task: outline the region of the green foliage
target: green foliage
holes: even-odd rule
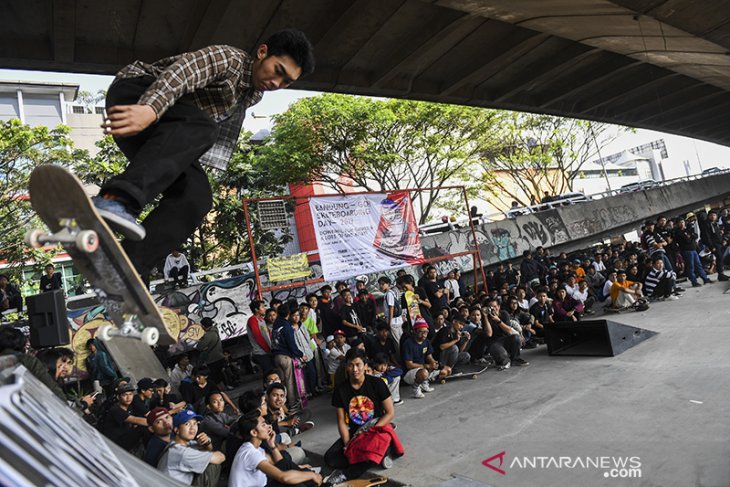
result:
[[[470,107],[403,100],[378,100],[334,94],[325,94],[300,100],[290,106],[288,111],[275,117],[272,141],[260,154],[271,180],[281,184],[288,182],[320,182],[337,191],[344,192],[349,185],[374,192],[410,188],[432,188],[413,194],[420,222],[426,222],[434,208],[463,208],[460,192],[446,191],[440,188],[447,184],[462,184],[473,179],[473,171],[479,159],[497,150],[498,142],[495,129],[500,120],[500,112]]]
[[[52,129],[43,126],[33,127],[22,124],[17,118],[8,121],[0,122],[0,219],[3,223],[3,229],[0,233],[0,260],[7,260],[11,266],[10,273],[19,278],[18,270],[20,265],[29,260],[34,261],[39,269],[52,259],[58,249],[29,249],[24,243],[25,234],[29,228],[43,228],[42,224],[32,210],[27,194],[27,190],[30,174],[34,168],[42,164],[52,163],[71,168],[89,157],[86,151],[75,149],[69,135],[71,130],[63,125]]]

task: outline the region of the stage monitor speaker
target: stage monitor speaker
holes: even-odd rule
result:
[[[40,348],[66,345],[70,343],[69,328],[64,297],[62,289],[50,292],[46,292],[26,298],[30,335],[30,343],[32,348]]]
[[[554,325],[545,327],[546,341],[549,355],[566,356],[614,356],[655,335],[655,332],[606,320],[591,320],[587,321],[558,323]]]

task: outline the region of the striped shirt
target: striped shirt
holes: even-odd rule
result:
[[[136,61],[122,69],[117,75],[117,79],[144,76],[152,76],[156,78],[139,100],[139,104],[150,106],[155,111],[158,119],[183,95],[191,95],[195,104],[219,125],[219,133],[217,141],[200,159],[200,163],[222,170],[226,168],[238,138],[245,116],[245,110],[259,102],[264,93],[253,86],[252,76],[253,70],[253,58],[243,50],[234,47],[222,45],[213,45],[199,50],[165,58],[151,64]]]
[[[645,279],[644,290],[647,296],[652,296],[655,288],[661,280],[665,278],[676,279],[676,273],[673,272],[666,269],[659,270],[652,268],[649,272]]]

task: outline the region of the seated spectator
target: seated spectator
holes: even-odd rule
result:
[[[560,288],[556,291],[556,295],[552,303],[554,318],[556,322],[574,321],[579,321],[583,309],[583,305],[568,295],[566,288]]]
[[[291,437],[312,429],[315,425],[311,419],[311,411],[308,409],[302,409],[297,412],[291,412],[286,404],[287,398],[286,389],[284,385],[279,383],[275,383],[268,386],[266,390],[266,400],[268,415],[272,424],[277,426],[277,432],[286,433]]]
[[[507,369],[512,365],[521,366],[529,365],[529,363],[520,357],[521,337],[512,333],[513,329],[509,324],[510,319],[508,313],[502,309],[498,300],[488,300],[486,309],[487,313],[486,318],[483,322],[483,327],[482,332],[478,338],[481,345],[473,344],[472,348],[479,347],[486,351],[494,360],[500,371]]]
[[[606,266],[604,260],[604,254],[598,252],[595,256],[592,266],[595,270],[597,273],[602,274],[606,273]]]
[[[470,355],[466,350],[470,342],[471,335],[463,330],[465,324],[463,319],[458,315],[452,319],[451,325],[442,327],[436,334],[433,341],[434,357],[444,369],[451,370],[456,366],[469,363],[471,359]]]
[[[627,280],[626,271],[620,270],[617,274],[616,280],[611,287],[610,294],[612,302],[612,307],[617,309],[630,307],[635,304],[637,300],[643,296],[641,283],[638,283]]]
[[[58,391],[57,395],[67,402],[68,405],[72,405],[76,407],[86,415],[90,414],[89,408],[93,404],[96,393],[89,394],[77,399],[65,393],[61,385],[64,380],[71,375],[74,365],[74,354],[70,349],[58,347],[46,349],[39,351],[36,355],[37,362],[22,358],[17,355],[19,362],[24,365],[28,364],[32,367],[39,365],[41,370],[45,365],[46,374],[40,374],[39,379],[44,383],[50,378],[53,385]],[[29,368],[32,374],[38,377],[35,370]],[[25,337],[23,336],[23,345],[25,342]]]
[[[192,382],[189,388],[182,388],[181,392],[186,403],[191,406],[196,411],[203,412],[205,409],[205,399],[210,392],[219,391],[224,400],[232,409],[234,413],[239,414],[238,410],[227,394],[223,392],[214,384],[208,381],[210,370],[204,365],[195,368],[192,373]]]
[[[676,274],[672,271],[668,270],[664,268],[664,259],[660,256],[653,257],[652,267],[645,280],[644,290],[647,296],[652,299],[663,299],[678,300],[678,293],[676,287]]]
[[[371,461],[351,461],[345,453],[345,448],[357,436],[366,435],[365,430],[374,430],[375,434],[389,435],[390,441],[382,442],[382,435],[375,438],[380,445],[386,445],[385,449],[379,448],[377,452],[382,459],[379,463],[390,467],[391,454],[403,454],[402,447],[391,425],[395,412],[390,392],[383,380],[365,374],[366,355],[363,351],[354,349],[347,352],[346,363],[348,380],[337,386],[332,399],[332,404],[337,410],[337,423],[340,437],[325,453],[325,462],[332,468],[347,472],[342,476],[337,476],[335,472],[330,478],[330,483],[336,476],[338,481],[359,478],[372,465]],[[424,321],[422,329],[424,337],[427,332],[428,325]],[[371,438],[369,435],[362,438],[367,441]]]
[[[156,407],[150,411],[146,418],[148,429],[152,435],[147,442],[144,453],[143,460],[151,466],[156,468],[160,457],[164,449],[172,440],[172,417],[167,409],[163,407]]]
[[[399,368],[392,366],[389,362],[388,358],[385,354],[379,353],[372,360],[372,365],[373,369],[371,375],[381,378],[386,382],[391,393],[394,405],[400,405],[404,403],[400,396],[399,388],[403,371]]]
[[[147,421],[145,417],[133,416],[130,411],[130,407],[134,397],[135,387],[127,383],[118,387],[116,391],[117,403],[106,412],[103,422],[102,431],[105,436],[127,451],[134,453],[138,453],[140,448],[140,442],[145,429],[148,425]]]
[[[271,353],[271,335],[265,321],[266,311],[266,306],[263,300],[253,300],[250,304],[250,308],[252,313],[247,322],[247,335],[252,348],[251,357],[254,363],[258,365],[262,371],[267,371],[274,368],[273,357]]]
[[[446,369],[438,369],[439,364],[433,357],[433,348],[427,337],[429,329],[427,323],[420,317],[415,320],[413,328],[413,334],[404,340],[402,355],[406,370],[404,377],[404,382],[412,386],[414,398],[424,398],[424,392],[432,392],[433,388],[429,385],[429,380],[440,379],[450,375],[450,371]]]
[[[11,284],[8,275],[0,274],[0,311],[4,311],[12,309],[16,309],[18,312],[22,312],[23,308],[23,301],[21,293],[15,285]]]
[[[316,486],[322,483],[321,475],[309,469],[300,467],[282,455],[275,442],[275,432],[257,409],[239,419],[238,430],[243,443],[236,453],[232,466],[228,483],[228,487],[278,487],[283,485]],[[265,443],[267,452],[262,447]]]
[[[521,310],[527,313],[529,310],[530,304],[527,298],[527,292],[525,288],[521,287],[516,288],[515,296],[518,302],[518,305]]]
[[[615,270],[611,270],[608,274],[605,282],[600,292],[599,297],[599,301],[603,302],[610,298],[610,292],[614,282],[616,281],[617,274]]]
[[[602,274],[597,272],[594,266],[590,266],[586,271],[586,275],[585,279],[588,284],[588,290],[591,296],[601,301],[600,297],[600,293],[605,282],[607,278]]]
[[[554,324],[553,310],[552,306],[548,302],[547,292],[546,288],[542,287],[537,290],[536,297],[537,301],[530,307],[530,313],[534,319],[533,324],[536,337],[543,339],[545,336],[545,327]]]
[[[199,425],[200,431],[206,433],[213,443],[213,449],[217,451],[224,451],[223,444],[228,436],[230,431],[230,427],[236,422],[239,416],[230,414],[225,412],[225,403],[220,392],[215,391],[208,394],[206,398],[206,408],[203,421]]]
[[[170,374],[170,386],[179,391],[181,383],[185,378],[190,379],[193,367],[190,363],[189,357],[187,353],[183,353],[177,356],[176,363]]]
[[[213,451],[213,442],[205,433],[198,433],[198,424],[203,418],[191,410],[187,409],[176,414],[173,418],[173,430],[175,434],[174,440],[166,447],[160,457],[157,468],[174,479],[186,485],[192,485],[194,480],[196,480],[196,485],[215,487],[220,477],[221,465],[225,460],[225,455],[219,451]],[[202,479],[196,479],[196,475],[202,475]]]
[[[182,401],[178,395],[171,392],[171,385],[164,379],[158,379],[154,381],[153,385],[155,393],[150,402],[150,407],[153,409],[159,407],[166,408],[171,416],[175,414],[186,407],[185,401]]]
[[[592,307],[595,301],[595,299],[590,295],[587,280],[582,280],[573,288],[566,288],[570,297],[577,301],[583,308],[582,314],[593,314]]]
[[[400,363],[398,347],[390,332],[390,328],[385,321],[380,319],[376,321],[376,334],[365,341],[366,352],[371,359],[374,359],[377,355],[382,354],[388,358],[389,365],[393,367],[400,367]]]
[[[137,383],[137,392],[134,397],[130,406],[130,414],[133,416],[146,417],[151,408],[150,406],[151,400],[154,394],[154,387],[152,379],[146,377],[140,379]]]
[[[524,311],[519,307],[519,303],[516,297],[511,297],[508,301],[507,313],[508,313],[510,321],[509,322],[510,326],[518,332],[522,340],[523,348],[535,348],[535,345],[531,338],[535,335],[535,331],[532,325],[534,319],[532,315]]]
[[[190,267],[189,263],[185,255],[181,253],[181,249],[174,249],[166,258],[163,270],[164,277],[166,281],[172,281],[173,285],[173,288],[182,288],[187,286]]]

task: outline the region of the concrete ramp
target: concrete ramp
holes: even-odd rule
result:
[[[84,486],[143,487],[183,485],[158,471],[114,445],[49,390],[22,366],[14,364],[15,358],[10,355],[0,358],[0,454],[0,485],[24,487],[39,486],[56,486],[61,487]]]

